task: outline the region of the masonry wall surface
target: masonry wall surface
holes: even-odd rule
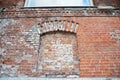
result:
[[[52,79],[51,77],[63,77],[61,78],[54,78],[57,80],[71,80],[71,77],[77,80],[90,80],[93,78],[95,78],[91,80],[120,80],[120,27],[119,8],[120,0],[94,0],[94,7],[101,6],[104,8],[80,8],[76,9],[52,8],[47,9],[43,8],[28,9],[24,8],[24,4],[25,0],[0,0],[0,80],[18,80],[18,78],[21,80],[27,79],[31,80],[35,80],[39,79],[44,80]],[[41,28],[45,29],[45,26],[39,26],[42,24],[48,22],[47,26],[61,26],[61,22],[71,25],[69,26],[64,25],[64,30],[59,30],[59,27],[57,27],[57,30],[50,31],[47,29],[50,32],[40,35],[39,31]],[[41,49],[47,51],[48,53],[50,49],[55,50],[51,52],[54,53],[49,59],[54,61],[53,62],[47,61],[50,63],[44,63],[45,67],[43,69],[41,63],[41,59],[46,56],[48,57],[49,54],[44,55],[44,51],[41,52]],[[58,63],[62,64],[65,63],[63,54],[67,56],[67,64],[61,66],[65,67],[63,73],[61,70],[64,69],[57,65],[53,65],[51,69],[50,65],[56,61],[59,61],[55,55],[59,57],[56,53],[62,53],[61,61]],[[106,6],[114,6],[114,7],[106,9]],[[79,24],[78,28],[74,28],[76,24]],[[57,44],[50,45],[50,41]],[[55,72],[48,71],[52,69],[55,69]],[[57,36],[62,36],[56,39],[53,38]],[[54,25],[55,21],[59,23]],[[74,49],[70,47],[74,45]],[[52,49],[54,46],[57,48]],[[49,45],[45,48],[43,48],[47,45]],[[74,62],[71,65],[70,62]],[[73,72],[70,72],[72,68]],[[60,45],[58,47],[55,45]],[[42,71],[46,69],[47,71]],[[74,67],[70,67],[74,65]],[[46,58],[43,59],[46,60]],[[60,39],[63,38],[65,39]]]
[[[120,22],[118,17],[75,17],[69,18],[71,17],[64,18],[54,17],[56,18],[50,17],[52,18],[25,18],[1,19],[0,22],[1,22],[0,26],[0,68],[0,77],[27,77],[38,77],[43,74],[42,73],[41,71],[37,70],[37,57],[39,48],[39,36],[36,29],[36,23],[42,22],[45,20],[69,20],[74,21],[79,23],[79,27],[77,33],[76,32],[77,38],[78,51],[80,62],[80,72],[79,76],[82,77],[120,77]]]

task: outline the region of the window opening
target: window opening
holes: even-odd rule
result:
[[[91,0],[26,0],[25,3],[24,7],[69,7],[72,6],[70,7],[81,6],[93,6],[93,1]]]

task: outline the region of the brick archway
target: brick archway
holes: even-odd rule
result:
[[[47,21],[41,24],[39,24],[39,32],[41,36],[41,38],[40,53],[41,57],[40,64],[42,68],[42,74],[47,77],[72,77],[79,77],[79,71],[80,73],[79,66],[79,62],[77,46],[76,36],[77,30],[79,26],[79,24],[72,21],[66,21],[56,20],[54,21]]]
[[[39,23],[38,25],[39,29],[39,33],[42,34],[49,32],[60,31],[70,32],[77,33],[78,27],[79,27],[79,23],[77,23],[73,21],[60,20],[57,20],[53,21],[46,21],[42,23]]]

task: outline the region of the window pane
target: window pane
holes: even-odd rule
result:
[[[25,5],[25,7],[53,7],[58,6],[56,7],[63,6],[93,6],[92,0],[26,0]]]

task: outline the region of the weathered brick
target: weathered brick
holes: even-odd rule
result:
[[[10,65],[16,64],[14,60],[13,60],[7,59],[9,60],[5,60],[4,59],[3,64]]]

